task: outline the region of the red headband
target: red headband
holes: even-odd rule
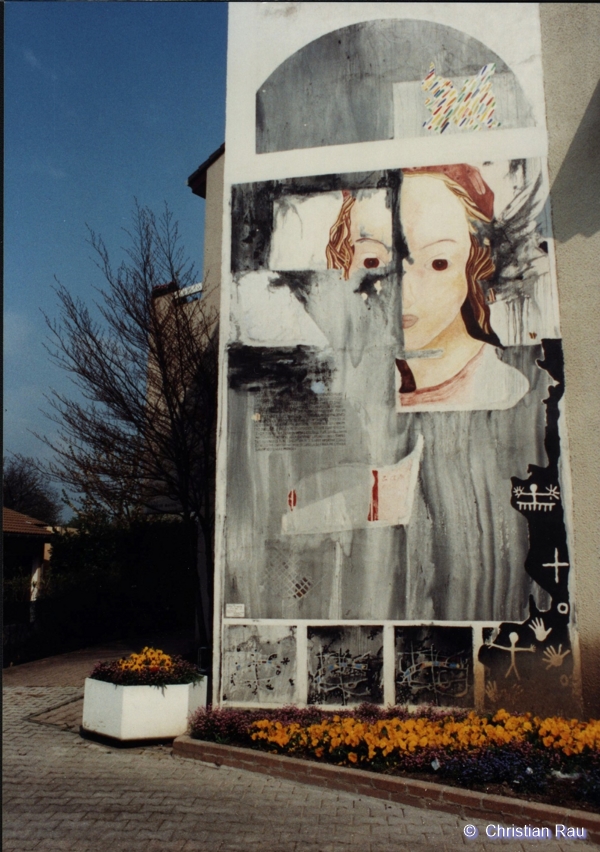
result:
[[[486,219],[493,220],[494,193],[484,181],[478,169],[467,164],[432,166],[413,168],[407,168],[402,170],[404,174],[410,175],[427,174],[443,174],[462,187],[466,192],[471,200]]]

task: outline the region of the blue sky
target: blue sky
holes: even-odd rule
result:
[[[54,276],[86,302],[95,299],[94,287],[102,284],[86,241],[86,223],[104,239],[117,258],[126,238],[121,229],[128,224],[135,198],[158,212],[166,200],[178,220],[186,249],[201,271],[204,201],[193,195],[184,181],[224,141],[227,4],[216,2],[9,2],[5,4],[5,55],[4,344],[4,450],[46,458],[49,452],[29,431],[53,435],[55,427],[42,416],[43,396],[50,388],[68,389],[67,376],[51,364],[42,345],[47,336],[43,313],[56,317],[57,305],[53,290]]]

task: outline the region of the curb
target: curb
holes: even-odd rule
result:
[[[352,793],[356,795],[375,797],[415,807],[448,812],[467,820],[475,819],[513,824],[517,820],[520,825],[530,822],[553,829],[557,824],[573,827],[585,828],[591,841],[600,844],[600,815],[586,811],[562,809],[552,805],[479,792],[414,779],[389,776],[367,771],[316,763],[312,761],[194,739],[186,735],[175,739],[173,743],[173,755],[265,774],[301,783],[315,785]]]

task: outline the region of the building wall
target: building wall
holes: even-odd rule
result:
[[[221,270],[222,256],[224,169],[225,157],[222,156],[208,168],[207,177],[205,219],[204,258],[203,270],[204,298],[208,304],[218,309],[220,304]]]
[[[600,355],[597,342],[600,317],[598,257],[600,253],[600,9],[597,4],[541,3],[540,7],[544,76],[549,142],[549,171],[565,359],[567,416],[573,483],[574,550],[577,597],[577,616],[580,640],[585,711],[596,714],[600,705],[600,620],[597,613],[600,596],[600,572],[598,562],[600,550],[600,450],[597,437],[600,425],[600,397],[596,385],[600,369]]]
[[[591,112],[580,124],[598,77],[596,7],[542,4],[541,27],[537,4],[481,4],[479,17],[463,4],[324,4],[266,3],[231,8],[224,208],[221,372],[215,602],[215,700],[233,704],[352,703],[359,700],[528,709],[571,713],[579,707],[581,672],[587,707],[593,707],[598,688],[592,672],[600,647],[592,603],[597,591],[593,544],[587,536],[598,477],[589,477],[589,422],[598,416],[589,388],[594,361],[590,318],[598,307],[589,285],[595,233]],[[496,272],[477,273],[489,318],[471,321],[460,308],[468,335],[487,360],[465,397],[409,396],[415,389],[436,387],[437,364],[420,359],[428,344],[403,328],[421,200],[430,191],[435,220],[463,187],[478,248],[493,244]],[[443,128],[421,94],[426,77],[440,107],[462,89],[486,106],[468,132],[449,121]],[[556,263],[565,339],[574,503],[563,393]],[[346,228],[354,235],[347,267],[333,235]],[[410,169],[445,167],[453,189]],[[357,268],[361,240],[385,247]],[[549,217],[550,174],[556,242]],[[562,35],[575,18],[573,43]],[[586,33],[588,52],[580,48],[579,27]],[[438,65],[430,78],[423,57]]]

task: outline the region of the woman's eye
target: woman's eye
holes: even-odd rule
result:
[[[432,268],[437,271],[442,271],[448,269],[448,261],[445,259],[435,259],[432,263]]]
[[[376,257],[372,257],[368,258],[365,258],[363,262],[365,268],[371,269],[372,268],[377,268],[380,264],[380,260]]]

